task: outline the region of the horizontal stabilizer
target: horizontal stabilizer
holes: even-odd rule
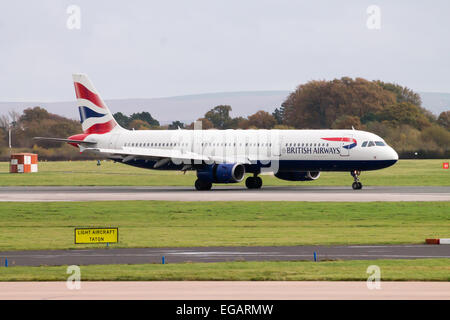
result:
[[[97,143],[95,142],[79,140],[67,139],[60,138],[42,137],[35,137],[32,139],[37,140],[51,141],[58,142],[62,142],[79,144],[94,145]]]

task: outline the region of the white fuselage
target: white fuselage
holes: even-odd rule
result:
[[[81,151],[100,153],[113,160],[141,168],[168,170],[196,170],[198,176],[194,186],[198,190],[210,190],[213,183],[236,183],[242,181],[246,173],[254,174],[247,178],[245,183],[248,189],[260,189],[263,181],[258,175],[264,171],[272,171],[277,178],[292,181],[308,181],[317,179],[322,171],[349,171],[354,178],[353,189],[358,190],[363,188],[357,177],[362,170],[375,170],[393,165],[398,159],[398,154],[379,137],[369,132],[353,130],[199,130],[198,125],[202,122],[196,122],[193,130],[125,130],[117,122],[86,74],[72,74],[83,133],[72,136],[67,139],[49,137],[44,139],[56,141],[63,141],[79,147]]]
[[[137,154],[152,150],[178,151],[182,153],[189,153],[200,154],[211,159],[227,159],[227,163],[240,162],[245,159],[252,162],[265,161],[279,161],[279,170],[293,171],[298,170],[345,171],[352,169],[357,170],[371,170],[378,169],[392,165],[399,159],[397,153],[378,136],[368,132],[356,130],[137,130],[115,130],[106,134],[92,134],[86,137],[86,141],[97,141],[97,147],[105,153],[120,153],[120,150]],[[171,169],[166,167],[160,169]]]

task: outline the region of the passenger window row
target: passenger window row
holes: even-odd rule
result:
[[[126,147],[166,147],[185,146],[189,146],[189,144],[187,143],[134,143],[128,142],[123,145]],[[203,147],[208,146],[223,146],[227,147],[236,146],[236,143],[201,143],[202,148]],[[265,147],[269,146],[272,146],[272,143],[245,143],[245,146],[254,146],[252,147],[259,146]],[[243,145],[243,143],[239,143],[239,147]]]
[[[129,142],[124,144],[125,147],[153,147],[161,146],[165,147],[174,146],[188,146],[188,143],[133,143]]]
[[[224,146],[226,147],[237,146],[237,145],[237,143],[201,143],[201,146]],[[268,146],[272,146],[272,143],[246,143],[245,142],[245,146],[255,147],[256,146],[263,146],[267,147]],[[241,146],[243,146],[244,144],[243,143],[239,143],[238,145]]]
[[[310,147],[315,146],[313,147],[319,146],[317,147],[323,146],[321,147],[329,146],[329,143],[286,143],[285,146],[288,147],[296,146],[299,147]]]

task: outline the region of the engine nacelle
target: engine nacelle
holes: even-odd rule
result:
[[[244,179],[245,173],[245,165],[238,163],[233,164],[219,164],[211,165],[204,169],[197,171],[197,177],[202,180],[209,181],[215,183],[235,183],[240,182]]]
[[[319,171],[315,172],[308,171],[306,172],[276,172],[275,176],[280,179],[290,181],[310,181],[318,179],[320,177],[320,173]]]

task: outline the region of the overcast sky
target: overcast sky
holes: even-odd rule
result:
[[[74,96],[71,74],[75,72],[87,73],[104,98],[148,98],[214,92],[264,90],[293,90],[298,85],[313,79],[331,79],[346,76],[395,82],[419,91],[450,92],[450,1],[344,1],[248,0],[120,1],[76,0],[18,1],[1,1],[0,8],[0,101],[37,100],[52,101],[73,100]],[[81,29],[68,29],[67,24],[70,15],[66,12],[70,5],[77,5],[81,12]],[[380,9],[380,29],[368,29],[367,20],[375,16],[367,13],[369,5],[377,5]]]

